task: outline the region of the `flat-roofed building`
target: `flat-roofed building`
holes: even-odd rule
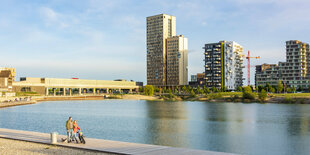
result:
[[[19,79],[21,81],[13,82],[13,90],[16,92],[36,92],[43,95],[74,95],[89,94],[89,93],[93,94],[108,93],[119,92],[130,93],[133,91],[138,91],[139,87],[136,82],[132,81],[127,81],[123,80],[119,81],[99,80],[95,80],[73,79],[69,79],[47,78],[38,78],[24,77]]]
[[[14,68],[0,68],[0,93],[1,91],[5,92],[8,91],[12,91],[12,85],[15,80],[16,74],[16,69]]]
[[[161,14],[159,15],[151,16],[146,18],[147,26],[147,34],[146,38],[147,46],[147,84],[149,85],[164,86],[167,84],[167,40],[168,38],[176,35],[176,17],[165,14]]]
[[[242,69],[243,67],[243,47],[237,43],[232,41],[219,41],[221,42],[207,44],[203,47],[205,56],[205,78],[206,82],[205,83],[208,88],[214,87],[221,90],[225,88],[228,90],[236,90],[238,87],[243,85],[243,79],[242,81],[243,73]]]
[[[188,63],[188,46],[187,39],[182,35],[178,35],[180,36],[174,36],[167,39],[167,86],[174,86],[187,85],[188,83],[188,67],[187,69]]]
[[[298,40],[290,40],[286,42],[286,62],[279,62],[278,65],[274,64],[264,64],[256,66],[255,81],[255,86],[260,86],[258,85],[265,86],[268,82],[268,84],[276,86],[280,80],[288,87],[292,87],[305,89],[310,86],[310,57],[309,44],[302,42]]]

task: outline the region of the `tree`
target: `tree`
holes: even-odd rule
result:
[[[263,88],[259,94],[259,96],[258,96],[261,101],[265,101],[267,97],[267,93]]]
[[[259,85],[257,89],[259,89],[256,91],[261,92],[263,90],[263,86],[261,85]]]
[[[242,92],[242,87],[240,86],[238,86],[237,89],[238,92]]]
[[[190,93],[191,97],[196,97],[196,95],[194,91],[192,89]]]
[[[293,84],[292,90],[294,94],[296,91],[296,89],[294,85]]]
[[[197,90],[198,94],[203,94],[204,91],[199,87],[201,86],[197,86]]]
[[[212,91],[213,93],[218,92],[218,89],[216,87],[212,87]]]
[[[268,82],[265,87],[265,90],[267,90],[267,92],[270,92],[271,87],[272,88],[269,84]]]
[[[185,87],[187,86],[183,86],[182,89],[183,93],[185,93],[187,88]]]
[[[283,89],[283,85],[281,80],[278,81],[278,86],[277,87],[278,93],[281,93]]]
[[[154,92],[154,87],[151,85],[146,85],[144,88],[144,94],[148,96],[153,96]]]
[[[209,94],[210,93],[210,89],[208,87],[204,86],[204,92],[205,94]]]
[[[174,91],[175,94],[178,94],[179,93],[177,88],[175,88]]]
[[[250,86],[246,86],[245,88],[244,86],[243,93],[243,98],[246,99],[255,99],[255,95],[252,91],[252,88]]]
[[[271,93],[275,93],[276,89],[272,87],[271,86],[270,91]]]
[[[186,91],[189,93],[190,93],[192,89],[191,86],[188,86]]]
[[[157,86],[156,88],[155,86],[154,91],[158,93],[159,91],[160,93],[160,90]]]
[[[162,92],[165,93],[167,93],[167,88],[165,87],[164,86]]]
[[[292,89],[291,88],[287,88],[287,93],[291,93],[292,91]]]

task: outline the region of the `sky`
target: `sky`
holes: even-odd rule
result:
[[[191,75],[204,71],[204,52],[202,48],[206,43],[213,43],[223,40],[234,41],[242,45],[246,54],[249,49],[254,57],[260,55],[261,59],[251,61],[252,65],[256,65],[264,63],[278,63],[278,61],[285,61],[285,40],[299,40],[310,43],[310,0],[304,0],[181,0],[47,0],[9,0],[0,0],[0,67],[13,67],[17,69],[17,77],[39,77],[62,78],[72,78],[105,80],[124,79],[146,82],[146,17],[163,13],[176,16],[177,34],[188,38],[189,50],[188,58],[189,80]],[[251,80],[254,84],[254,67],[251,71]],[[245,69],[244,75],[248,74]]]

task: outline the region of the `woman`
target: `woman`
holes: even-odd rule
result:
[[[75,143],[78,143],[77,136],[76,138],[77,129],[80,130],[79,125],[78,127],[77,122],[78,121],[74,120],[73,127],[73,133],[74,131],[73,135],[73,139],[77,142]]]

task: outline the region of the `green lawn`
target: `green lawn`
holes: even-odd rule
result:
[[[280,94],[275,93],[271,95],[273,95],[279,97],[310,97],[310,93],[294,93]]]

